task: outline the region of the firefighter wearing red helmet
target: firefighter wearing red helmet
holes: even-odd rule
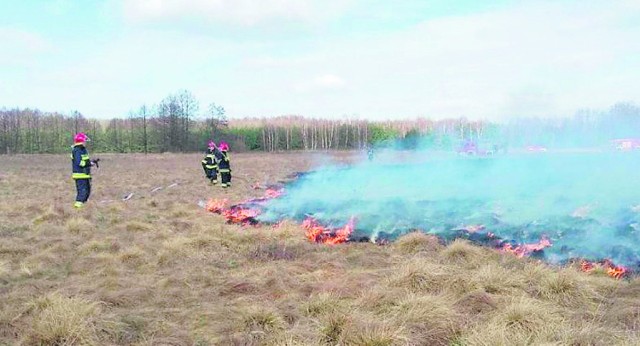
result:
[[[214,154],[216,158],[218,165],[218,171],[221,176],[221,186],[224,188],[231,186],[231,178],[230,157],[228,153],[229,149],[229,145],[225,142],[220,142],[219,147],[214,146]]]
[[[204,170],[206,178],[209,179],[211,184],[214,185],[218,183],[217,176],[217,170],[218,168],[214,152],[215,148],[215,143],[211,139],[208,143],[208,147],[204,157],[202,161],[202,166]]]
[[[94,165],[94,161],[90,160],[88,152],[86,148],[86,142],[90,140],[85,133],[77,133],[74,137],[74,144],[72,147],[71,162],[72,160],[72,177],[75,181],[77,193],[74,205],[75,208],[82,208],[89,198],[91,191],[91,166]]]

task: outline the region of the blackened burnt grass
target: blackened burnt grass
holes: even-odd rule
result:
[[[285,196],[269,202],[260,218],[266,222],[287,218],[300,222],[310,216],[327,225],[341,226],[354,216],[357,220],[356,230],[352,236],[354,240],[388,241],[415,230],[439,236],[448,241],[463,238],[491,246],[503,246],[506,241],[512,245],[536,243],[543,239],[549,239],[553,245],[536,254],[553,263],[563,263],[571,259],[582,258],[593,260],[610,259],[622,265],[638,268],[640,256],[640,183],[635,172],[640,165],[640,154],[607,152],[601,153],[528,154],[474,158],[454,156],[441,156],[410,163],[387,163],[384,158],[344,167],[326,167],[301,176],[287,186]]]

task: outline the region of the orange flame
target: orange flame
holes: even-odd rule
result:
[[[284,190],[282,189],[277,189],[269,188],[265,190],[265,193],[264,198],[271,199],[277,198],[281,196],[284,192]]]
[[[314,242],[326,244],[338,244],[347,242],[355,227],[355,221],[353,217],[344,227],[336,229],[330,229],[319,224],[315,219],[309,217],[303,221],[302,226],[305,230],[305,234],[308,239]]]
[[[612,277],[616,279],[620,279],[624,277],[627,272],[627,268],[620,266],[614,266],[607,268],[607,274]]]
[[[207,203],[205,207],[207,211],[220,214],[224,216],[227,222],[241,224],[245,225],[250,224],[255,224],[258,222],[254,219],[262,212],[258,209],[246,207],[250,203],[254,203],[264,201],[264,200],[278,198],[284,193],[284,189],[280,188],[281,189],[268,188],[265,192],[264,197],[256,199],[250,199],[229,208],[226,207],[228,200],[226,199],[210,199]]]
[[[584,260],[582,260],[580,264],[581,270],[581,271],[589,273],[593,271],[596,267],[596,264],[592,262]]]
[[[221,213],[229,223],[239,223],[244,224],[251,223],[254,218],[260,214],[259,210],[245,208],[241,207],[233,207],[235,208],[224,209]]]
[[[615,265],[610,259],[606,259],[599,262],[593,262],[585,260],[582,260],[580,264],[582,272],[590,273],[597,268],[601,268],[605,270],[608,276],[617,279],[621,279],[629,273],[627,267]]]
[[[508,243],[505,243],[500,250],[506,253],[510,253],[520,258],[527,256],[534,252],[543,250],[545,248],[552,246],[551,241],[544,235],[538,243],[528,244],[523,244],[515,246],[515,247]]]
[[[224,210],[226,205],[228,201],[227,199],[210,199],[207,203],[205,209],[210,212],[216,213],[220,213]]]
[[[212,199],[208,201],[205,207],[206,210],[213,213],[221,214],[229,223],[233,223],[246,224],[254,222],[254,218],[259,215],[260,211],[253,209],[245,208],[241,206],[236,206],[229,208],[225,207],[228,201],[229,200],[225,199],[216,200],[218,199]]]
[[[324,227],[319,225],[315,219],[308,217],[302,222],[302,226],[305,230],[305,234],[308,239],[314,242],[319,242],[320,238],[325,231]]]

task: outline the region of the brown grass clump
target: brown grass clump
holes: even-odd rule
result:
[[[250,251],[249,256],[259,261],[272,261],[277,260],[292,261],[304,255],[304,252],[301,246],[297,245],[288,245],[285,243],[272,242],[264,244],[258,244]]]
[[[525,288],[526,284],[519,275],[516,275],[495,263],[489,263],[480,267],[473,272],[470,280],[474,282],[476,287],[492,294],[501,293],[505,294],[518,292]]]
[[[348,319],[343,315],[329,315],[322,324],[320,331],[321,334],[320,341],[325,344],[329,344],[334,345],[339,343],[343,336],[343,334],[349,323]]]
[[[431,345],[446,345],[455,338],[461,327],[459,313],[452,307],[453,298],[446,296],[423,295],[409,294],[400,301],[392,313],[395,321],[402,321],[402,325],[405,325],[409,331],[413,339],[420,340],[426,344]]]
[[[129,264],[134,266],[138,266],[144,263],[145,252],[140,247],[136,246],[131,247],[126,249],[122,251],[118,257],[124,263]]]
[[[82,245],[81,250],[82,254],[95,253],[99,253],[116,252],[120,249],[120,245],[116,241],[110,240],[92,240]]]
[[[309,297],[306,304],[303,305],[302,308],[304,315],[312,317],[317,317],[325,315],[332,315],[338,310],[340,306],[339,297],[332,293],[328,292],[324,292],[319,294]]]
[[[393,246],[399,249],[403,253],[409,254],[420,253],[435,253],[442,249],[442,245],[437,237],[416,231],[406,234],[394,241]]]
[[[77,234],[78,234],[82,232],[87,232],[92,230],[93,228],[93,224],[89,221],[83,218],[75,217],[74,217],[66,221],[65,227],[70,233]]]
[[[563,328],[563,320],[559,313],[551,306],[546,305],[529,298],[521,297],[512,299],[489,315],[488,319],[474,327],[470,332],[462,336],[461,340],[462,344],[483,345],[526,345],[539,344],[559,341],[558,331]]]
[[[66,345],[88,345],[97,344],[98,336],[97,338],[96,315],[99,313],[98,304],[79,298],[70,298],[57,294],[52,294],[48,296],[37,300],[33,304],[33,312],[35,315],[26,337],[29,344]]]
[[[451,262],[470,267],[477,267],[480,265],[485,263],[488,257],[483,249],[473,245],[465,240],[457,239],[443,249],[440,253],[441,258],[448,263],[452,263]]]
[[[4,261],[0,261],[0,279],[1,279],[7,275],[9,274],[9,263],[8,263]]]
[[[135,221],[129,221],[131,222],[127,222],[125,227],[128,232],[148,232],[152,230],[154,228],[151,224],[143,222]]]
[[[586,324],[584,325],[580,325],[560,331],[561,342],[557,344],[583,346],[597,345],[638,345],[638,342],[625,342],[625,338],[623,333],[616,329],[604,328],[590,324]]]
[[[621,329],[640,330],[640,304],[633,301],[621,301],[615,303],[609,310],[607,314],[603,317],[608,323]]]
[[[285,323],[282,317],[275,311],[265,308],[251,308],[243,313],[243,320],[248,332],[255,335],[270,334],[284,329]]]
[[[390,286],[402,288],[415,292],[426,292],[436,294],[447,292],[453,292],[456,294],[463,294],[475,289],[474,283],[470,281],[465,277],[460,274],[460,269],[453,267],[426,261],[415,260],[403,265],[390,277]]]
[[[393,324],[385,321],[377,321],[364,318],[347,325],[345,330],[342,334],[342,340],[339,344],[347,346],[382,346],[405,345],[409,341],[405,328]]]
[[[586,307],[592,303],[596,302],[600,297],[586,282],[585,275],[569,269],[565,269],[558,272],[551,272],[541,278],[537,285],[533,286],[534,294],[543,299],[565,306],[579,306]]]
[[[425,292],[438,293],[445,288],[445,283],[451,274],[446,267],[428,262],[420,261],[416,261],[403,265],[390,279],[390,286],[402,288],[415,292]]]
[[[482,290],[478,290],[469,293],[460,298],[456,301],[454,305],[456,309],[467,315],[473,315],[484,314],[494,310],[499,306],[494,296]]]
[[[376,286],[366,291],[362,292],[359,298],[356,302],[357,306],[366,308],[369,311],[378,316],[384,316],[391,313],[393,309],[397,306],[402,298],[407,294],[407,290],[401,287],[388,287]]]
[[[110,321],[110,325],[104,331],[108,336],[118,344],[124,344],[126,345],[142,343],[147,338],[145,334],[149,327],[149,323],[144,317],[135,315],[126,315],[121,317],[116,321]],[[103,324],[108,325],[108,322]]]
[[[48,208],[33,219],[33,223],[37,225],[44,223],[51,222],[52,222],[61,218],[62,217],[61,213],[57,209],[53,207]]]

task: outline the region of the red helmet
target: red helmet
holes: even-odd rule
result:
[[[225,142],[220,142],[219,147],[221,151],[228,151],[229,149],[229,145]]]
[[[208,143],[208,148],[212,150],[215,148],[215,143],[211,140],[209,140]]]
[[[81,133],[77,133],[74,137],[74,143],[84,143],[91,139],[84,133],[80,132]]]

